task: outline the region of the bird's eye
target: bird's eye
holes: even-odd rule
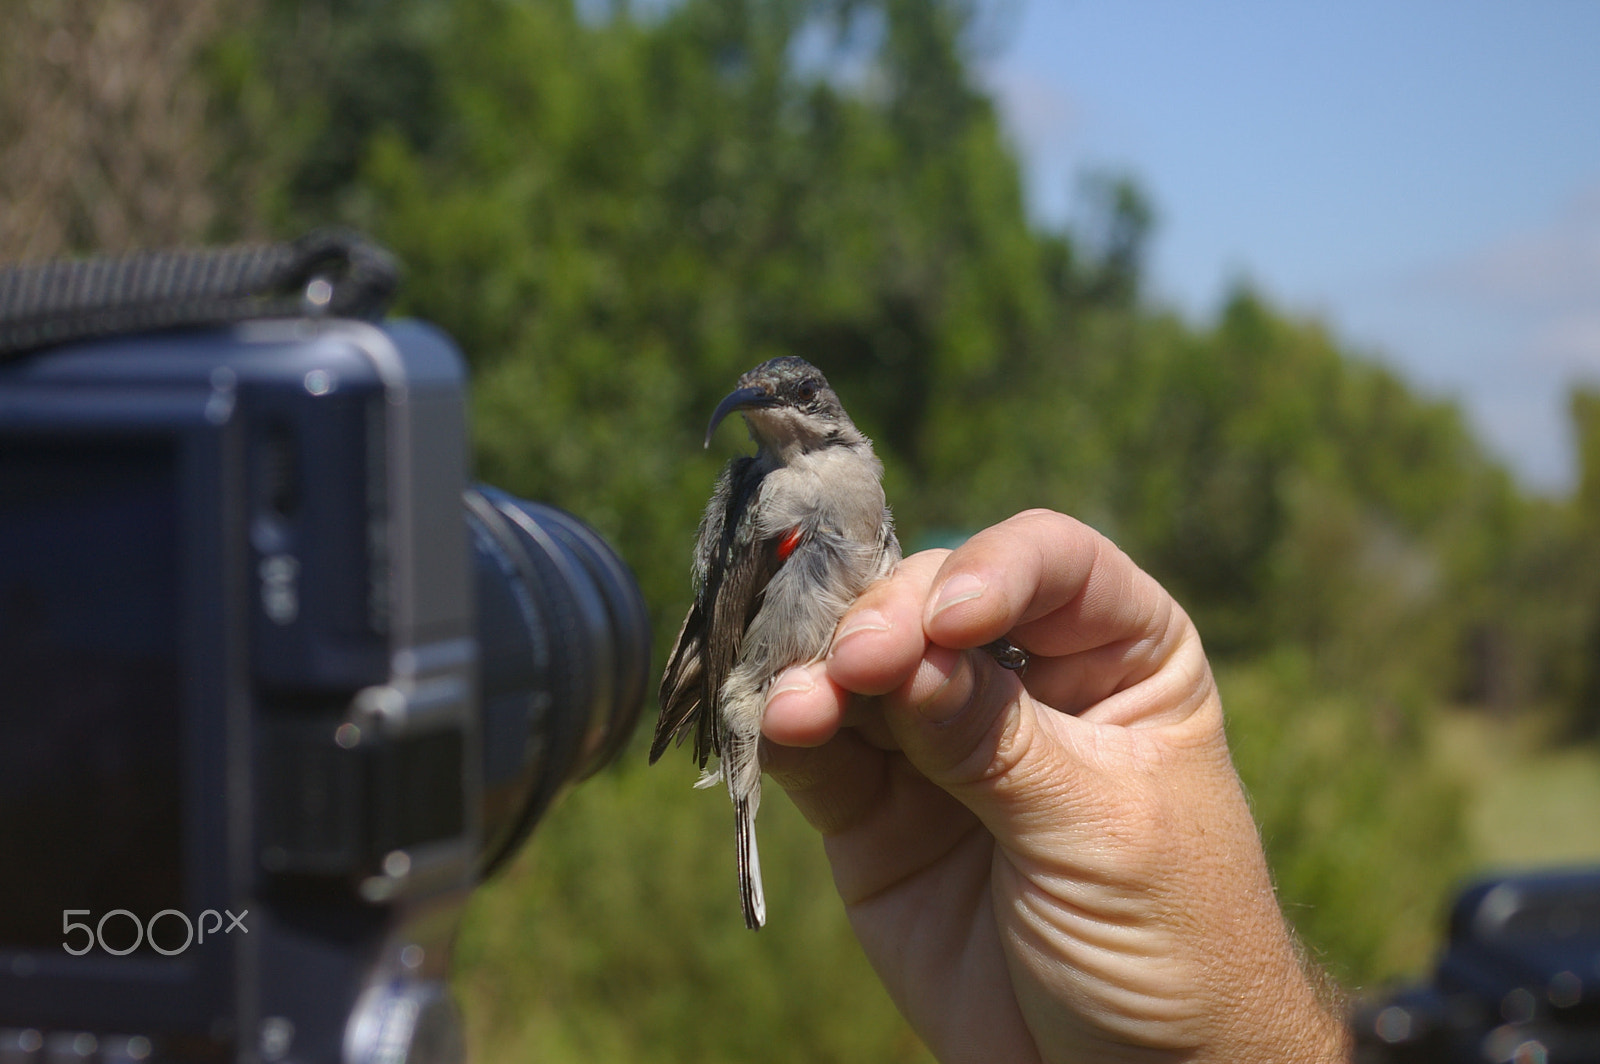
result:
[[[818,389],[817,383],[812,380],[802,380],[797,387],[797,395],[801,401],[809,403],[816,397]]]

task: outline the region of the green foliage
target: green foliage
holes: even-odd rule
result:
[[[1571,395],[1571,410],[1577,441],[1580,481],[1574,508],[1572,546],[1569,560],[1575,563],[1565,584],[1566,595],[1562,597],[1579,619],[1569,630],[1576,632],[1576,655],[1580,663],[1565,709],[1570,732],[1592,739],[1600,736],[1600,576],[1600,475],[1600,392],[1580,388]]]
[[[733,447],[727,430],[703,453],[703,420],[740,371],[773,354],[798,354],[822,366],[885,459],[889,494],[907,544],[1043,504],[1077,514],[1110,534],[1189,608],[1220,668],[1233,741],[1290,914],[1316,951],[1357,982],[1420,964],[1442,891],[1467,860],[1453,783],[1425,766],[1418,745],[1443,703],[1572,704],[1575,721],[1594,721],[1600,601],[1593,533],[1600,524],[1600,399],[1579,399],[1586,483],[1577,507],[1527,500],[1473,440],[1454,404],[1421,397],[1391,371],[1241,289],[1210,323],[1187,322],[1141,301],[1141,267],[1155,212],[1128,176],[1104,176],[1089,188],[1099,214],[1079,233],[1042,232],[1025,218],[1017,165],[965,55],[969,5],[958,0],[683,0],[642,10],[561,0],[265,0],[204,53],[223,168],[219,235],[289,235],[315,224],[354,223],[396,250],[409,271],[400,310],[436,321],[459,340],[474,370],[476,469],[485,480],[571,509],[597,526],[633,564],[653,610],[659,659],[687,605],[689,544],[717,468]],[[773,926],[753,937],[738,924],[726,803],[692,790],[684,758],[644,772],[636,750],[553,812],[520,862],[477,898],[461,944],[458,984],[482,1060],[924,1060],[853,948],[816,841],[779,797],[761,817]]]
[[[726,802],[688,788],[683,776],[632,761],[587,782],[570,795],[506,874],[476,893],[457,951],[455,986],[467,1016],[474,1059],[645,1062],[931,1062],[891,1005],[847,926],[816,836],[776,788],[762,809],[761,848],[769,901],[777,918],[757,935],[743,928],[729,851],[733,816]]]
[[[1460,783],[1434,765],[1421,739],[1428,720],[1421,704],[1360,698],[1316,684],[1310,662],[1301,654],[1280,653],[1250,665],[1224,669],[1217,676],[1227,710],[1230,744],[1272,863],[1283,908],[1313,956],[1349,986],[1372,986],[1376,982],[1419,972],[1432,957],[1449,890],[1467,869]]]
[[[459,340],[476,370],[478,463],[483,476],[579,511],[617,541],[664,612],[657,630],[665,639],[688,590],[681,575],[698,509],[726,448],[703,458],[695,445],[706,413],[739,372],[771,354],[796,353],[823,365],[883,452],[904,527],[930,520],[968,527],[1019,506],[1027,480],[1009,471],[1004,498],[966,496],[975,429],[1001,430],[1048,307],[1017,176],[989,102],[966,84],[955,6],[885,4],[871,92],[855,91],[804,69],[796,42],[803,27],[826,32],[842,17],[831,3],[682,2],[647,24],[623,12],[586,22],[563,2],[411,1],[377,22],[336,7],[309,21],[298,5],[269,6],[254,57],[230,59],[233,129],[279,172],[267,222],[285,233],[334,219],[361,226],[392,246],[411,271],[401,310],[438,321]],[[394,98],[343,91],[370,69],[378,81],[412,69],[414,83]]]

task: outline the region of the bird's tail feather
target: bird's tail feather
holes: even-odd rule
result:
[[[765,924],[766,910],[758,850],[754,827],[754,805],[749,799],[739,799],[735,801],[736,817],[736,847],[740,892],[746,926],[753,930],[759,929]]]

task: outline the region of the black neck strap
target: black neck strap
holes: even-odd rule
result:
[[[398,282],[398,267],[390,253],[349,230],[317,230],[291,243],[143,252],[78,260],[65,260],[0,268],[0,362],[44,346],[124,333],[228,323],[261,318],[324,316],[378,320],[384,315]]]

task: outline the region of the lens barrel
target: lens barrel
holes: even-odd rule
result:
[[[481,484],[465,491],[466,516],[472,541],[478,607],[479,687],[484,769],[483,842],[478,871],[480,879],[492,873],[513,855],[562,787],[593,773],[610,761],[633,733],[648,683],[650,627],[642,596],[628,567],[598,534],[567,513]]]

